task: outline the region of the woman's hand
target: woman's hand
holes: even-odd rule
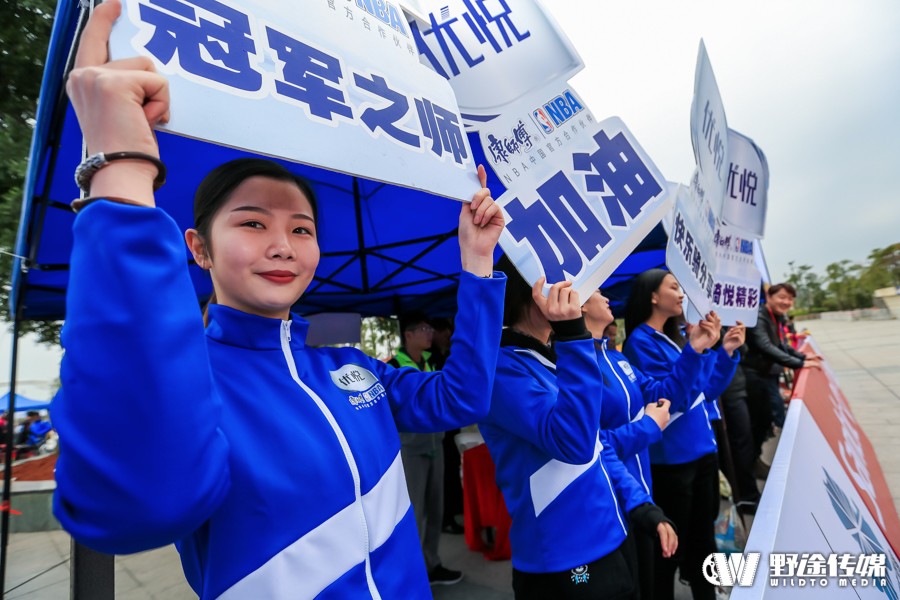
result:
[[[665,428],[670,419],[670,401],[666,399],[661,399],[657,402],[652,402],[645,406],[645,414],[655,421],[661,431]]]
[[[723,348],[729,356],[732,356],[734,351],[739,348],[745,343],[746,335],[746,328],[741,321],[736,321],[736,325],[729,328],[726,333],[723,340]]]
[[[712,348],[720,339],[721,331],[720,319],[714,311],[711,311],[695,326],[690,329],[689,338],[689,344],[697,353],[701,353],[708,349]]]
[[[675,553],[678,546],[678,540],[677,535],[673,527],[667,522],[662,522],[657,525],[657,533],[658,533],[662,549],[662,554],[664,558],[671,558]]]
[[[148,57],[138,57],[109,62],[107,45],[113,24],[121,12],[120,0],[109,0],[95,7],[81,37],[74,67],[68,78],[66,89],[77,116],[90,154],[124,151],[140,152],[158,156],[159,152],[153,129],[157,124],[167,122],[169,114],[169,91],[167,79],[158,73]],[[153,207],[153,182],[158,169],[150,162],[138,160],[118,160],[97,171],[92,180],[90,194],[96,196],[121,196]]]
[[[499,207],[490,196],[490,191],[486,186],[486,172],[483,166],[479,164],[478,175],[482,188],[475,194],[471,202],[463,204],[460,214],[458,236],[463,270],[479,276],[489,276],[493,271],[493,254],[504,225],[503,215]]]
[[[550,322],[571,320],[581,317],[581,304],[578,293],[572,287],[572,282],[568,281],[558,282],[552,285],[546,298],[542,292],[546,277],[541,277],[532,288],[532,297],[544,317]]]

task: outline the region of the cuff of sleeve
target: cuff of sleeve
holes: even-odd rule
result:
[[[633,509],[629,514],[629,519],[632,524],[647,533],[655,535],[658,524],[664,522],[669,523],[677,531],[674,524],[657,505],[650,503],[644,503]]]
[[[654,443],[660,440],[662,436],[662,430],[656,422],[650,416],[645,414],[641,420],[644,430],[646,431],[649,443]]]
[[[551,321],[550,324],[555,336],[555,340],[561,342],[586,339],[592,339],[590,332],[586,329],[585,321],[583,316],[576,317],[578,318],[562,321]]]

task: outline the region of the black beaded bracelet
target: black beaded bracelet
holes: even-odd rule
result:
[[[100,152],[87,157],[76,169],[74,174],[75,180],[80,189],[89,192],[90,182],[97,171],[106,166],[112,161],[119,160],[142,160],[154,164],[157,168],[158,172],[154,182],[154,191],[159,189],[165,183],[167,172],[164,163],[158,158],[152,155],[140,152],[123,151],[108,153]]]

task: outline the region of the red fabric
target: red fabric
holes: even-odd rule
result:
[[[511,558],[511,548],[509,538],[511,519],[500,491],[495,482],[495,468],[485,443],[464,452],[462,456],[464,517],[465,539],[471,551],[481,551],[488,560],[507,560]],[[494,544],[489,546],[484,540],[482,531],[488,527],[494,527]]]

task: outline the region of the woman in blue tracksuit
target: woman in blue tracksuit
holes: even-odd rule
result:
[[[504,278],[491,279],[493,251],[504,222],[485,188],[460,212],[459,231],[462,265],[459,288],[459,313],[452,355],[439,374],[393,368],[352,348],[312,348],[305,345],[307,322],[289,311],[312,280],[319,258],[315,201],[308,185],[278,164],[258,159],[240,159],[213,170],[196,191],[194,228],[183,234],[195,261],[211,275],[217,302],[210,306],[205,330],[187,268],[184,241],[172,218],[154,206],[154,182],[162,171],[152,127],[168,117],[168,85],[145,58],[107,62],[106,42],[121,5],[114,0],[97,6],[84,30],[68,89],[89,151],[142,153],[86,165],[79,178],[91,194],[76,218],[63,342],[66,352],[61,369],[62,388],[53,405],[53,418],[63,442],[56,473],[55,515],[76,540],[103,553],[130,553],[175,542],[188,581],[200,598],[432,598],[401,463],[398,427],[406,431],[442,431],[475,421],[486,414],[499,346]],[[273,416],[260,427],[259,410]]]
[[[631,477],[600,430],[601,411],[600,374],[590,333],[586,330],[578,297],[567,281],[554,284],[545,299],[541,292],[543,279],[531,289],[504,256],[496,268],[508,274],[503,333],[490,413],[478,424],[496,466],[496,478],[512,517],[510,537],[512,547],[513,585],[516,599],[636,598],[635,567],[632,550],[624,545],[629,523],[659,533],[665,554],[673,553],[678,541],[658,507],[651,504],[649,494]],[[548,345],[552,331],[556,337],[554,347]]]
[[[658,600],[673,598],[675,569],[680,567],[681,577],[690,581],[694,600],[715,598],[715,590],[701,575],[702,560],[716,549],[713,527],[718,511],[718,468],[715,437],[709,420],[719,418],[716,399],[730,382],[739,359],[736,349],[744,343],[744,327],[739,324],[728,330],[719,349],[712,353],[688,394],[671,405],[672,417],[660,441],[650,446],[650,456],[654,500],[675,523],[683,542],[674,558],[657,561],[654,596]],[[624,355],[647,376],[654,378],[665,377],[682,357],[687,342],[679,328],[682,317],[683,294],[675,277],[660,268],[642,273],[636,278],[626,305],[625,322],[627,336],[623,350]],[[697,327],[706,329],[718,341],[720,327],[718,318],[711,312]]]
[[[662,438],[664,428],[668,422],[670,401],[680,405],[684,403],[699,378],[705,374],[705,363],[712,355],[706,351],[719,339],[708,327],[697,327],[692,330],[689,342],[669,373],[658,379],[645,376],[638,368],[632,365],[622,353],[612,349],[603,333],[607,326],[614,318],[607,299],[597,289],[582,307],[586,325],[593,337],[602,378],[603,406],[600,423],[607,439],[632,476],[637,480],[648,494],[652,494],[652,482],[650,474],[649,446]],[[654,565],[658,552],[655,536],[648,536],[635,528],[628,533],[633,539],[636,548],[642,600],[653,599]]]

